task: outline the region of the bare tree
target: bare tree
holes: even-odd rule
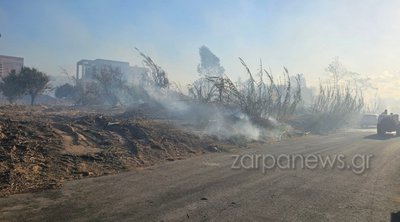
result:
[[[103,98],[107,104],[115,106],[116,105],[120,102],[119,94],[122,89],[123,89],[124,85],[125,82],[123,78],[123,74],[120,69],[111,67],[112,66],[106,66],[104,67],[103,67],[99,70],[94,70],[94,74],[93,78],[98,84],[100,88],[100,93]]]
[[[348,72],[347,70],[342,64],[339,60],[339,57],[334,57],[332,62],[330,63],[326,69],[326,70],[330,75],[331,79],[332,78],[334,86],[335,85],[339,85],[340,81],[345,77]]]

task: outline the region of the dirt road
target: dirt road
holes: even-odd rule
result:
[[[22,194],[0,199],[0,221],[390,221],[391,213],[400,211],[400,137],[377,138],[372,130],[340,133],[328,136],[309,136],[292,139],[272,144],[259,144],[247,149],[235,150],[230,153],[209,154],[116,175],[67,182],[61,190],[51,190],[33,194]],[[373,155],[370,161],[370,168],[361,174],[356,174],[350,169],[336,169],[319,167],[315,169],[283,169],[267,170],[264,174],[261,169],[230,169],[234,160],[232,156],[237,154],[267,154],[271,155],[294,154],[331,156],[342,154],[348,159],[358,155]]]

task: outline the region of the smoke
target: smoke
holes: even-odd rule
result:
[[[183,125],[188,126],[200,133],[216,137],[219,139],[224,140],[238,136],[242,136],[250,140],[259,140],[262,133],[262,129],[254,125],[247,116],[240,111],[235,109],[230,109],[211,104],[197,103],[183,95],[168,89],[161,89],[149,86],[151,87],[145,87],[147,92],[150,97],[152,102],[161,105],[162,109],[164,109],[166,113],[164,113],[168,118],[178,120]]]
[[[205,131],[210,135],[214,135],[221,139],[227,139],[231,138],[235,136],[243,136],[247,138],[247,139],[256,140],[260,139],[261,129],[256,126],[251,122],[247,116],[243,118],[232,121],[227,120],[223,114],[224,113],[220,112],[213,116],[216,117],[211,120],[207,126],[206,125]]]
[[[85,106],[85,102],[92,104],[96,102],[103,105],[122,105],[134,108],[142,108],[146,115],[152,118],[165,119],[193,129],[198,132],[222,139],[257,140],[271,137],[282,136],[278,133],[266,130],[272,128],[279,128],[282,124],[269,116],[274,115],[281,121],[293,114],[298,103],[301,99],[299,81],[296,76],[296,86],[294,91],[288,71],[285,67],[284,82],[276,84],[271,74],[260,67],[259,80],[255,80],[250,70],[241,58],[240,62],[245,66],[250,79],[246,82],[234,84],[228,77],[208,77],[202,80],[212,88],[207,92],[201,87],[196,87],[199,97],[193,97],[189,88],[189,94],[185,95],[168,80],[167,73],[148,56],[136,49],[143,59],[143,63],[148,69],[147,73],[131,82],[125,81],[119,68],[105,67],[99,70],[94,70],[92,84],[82,83],[83,89],[81,95],[89,98],[77,98]],[[210,52],[202,57],[202,65],[199,65],[199,69],[203,75],[216,74],[220,75],[224,69],[219,63],[219,59],[215,55],[210,59]],[[265,82],[262,77],[264,70],[270,82]],[[93,85],[92,89],[88,91],[88,85]],[[211,68],[209,60],[213,61]],[[220,72],[214,73],[215,69]]]

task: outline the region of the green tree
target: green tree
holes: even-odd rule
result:
[[[24,93],[25,92],[20,80],[19,75],[15,70],[12,70],[11,73],[2,79],[2,82],[0,82],[0,90],[5,97],[6,97],[10,104],[11,104],[17,99],[21,97]]]
[[[210,49],[205,46],[201,46],[199,50],[199,53],[201,61],[197,68],[198,73],[206,77],[220,77],[224,74],[225,70],[220,64],[220,60],[216,55],[212,53]]]
[[[60,99],[63,98],[74,99],[76,95],[76,88],[72,85],[68,83],[67,83],[60,86],[56,87],[55,92],[55,96]]]
[[[19,75],[19,77],[20,81],[25,93],[31,97],[31,105],[33,105],[35,100],[37,96],[41,94],[47,89],[49,89],[49,85],[48,84],[50,80],[48,75],[42,72],[41,72],[34,68],[27,67],[23,67]]]

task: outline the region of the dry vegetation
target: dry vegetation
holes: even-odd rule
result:
[[[359,91],[355,91],[347,87],[343,88],[337,85],[328,85],[326,86],[320,85],[319,93],[314,100],[309,112],[304,120],[303,127],[308,130],[320,133],[327,132],[338,129],[346,125],[349,125],[354,118],[361,112],[364,106],[364,100],[362,95]]]
[[[263,123],[267,123],[269,118],[272,117],[280,121],[284,121],[292,116],[301,101],[301,92],[300,81],[298,77],[296,79],[296,85],[293,86],[287,69],[284,68],[283,81],[276,83],[272,74],[266,70],[261,66],[256,78],[245,62],[241,58],[240,60],[247,73],[248,77],[247,81],[234,83],[226,76],[207,76],[199,79],[192,84],[189,89],[189,93],[192,98],[197,101],[203,103],[215,104],[221,106],[232,108],[238,108],[251,119],[254,124],[259,124],[266,127]],[[266,77],[267,81],[264,80]]]

